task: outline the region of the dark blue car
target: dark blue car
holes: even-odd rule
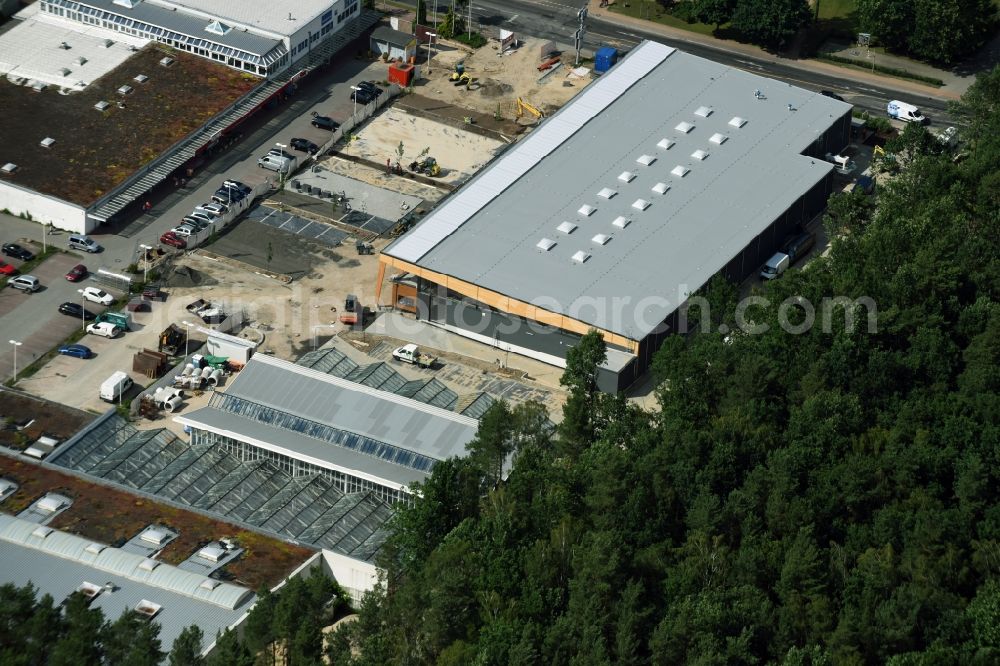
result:
[[[86,346],[79,344],[62,345],[58,350],[59,354],[75,357],[83,359],[89,359],[92,355],[92,351]]]

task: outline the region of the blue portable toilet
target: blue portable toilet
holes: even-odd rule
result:
[[[595,64],[594,68],[596,72],[603,73],[607,71],[617,62],[618,52],[616,48],[610,47],[603,47],[598,49],[595,55]]]

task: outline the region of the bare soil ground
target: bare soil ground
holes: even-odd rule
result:
[[[47,492],[57,492],[74,499],[73,506],[50,522],[50,526],[107,544],[129,539],[150,524],[162,524],[178,532],[180,536],[166,547],[158,559],[176,565],[189,557],[196,549],[212,540],[227,536],[235,537],[246,551],[242,557],[223,568],[234,582],[256,590],[262,585],[273,586],[311,555],[313,551],[190,512],[154,502],[107,486],[89,482],[73,476],[0,455],[0,476],[11,479],[20,485],[18,491],[4,502],[3,510],[13,514],[22,510]]]

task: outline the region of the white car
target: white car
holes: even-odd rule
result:
[[[197,230],[187,225],[181,225],[170,230],[177,235],[185,238],[190,236],[194,234]]]
[[[82,290],[83,297],[87,300],[104,305],[111,305],[115,299],[112,295],[96,287],[87,287]]]
[[[216,203],[208,203],[199,206],[194,209],[194,213],[205,213],[214,218],[224,215],[228,210],[228,206]]]
[[[86,328],[87,333],[109,338],[113,338],[117,337],[121,330],[117,326],[110,322],[91,323]]]

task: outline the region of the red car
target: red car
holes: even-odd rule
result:
[[[87,266],[80,264],[75,266],[67,273],[65,277],[68,281],[75,282],[79,281],[87,275],[88,271]]]
[[[180,249],[185,249],[187,245],[186,239],[171,231],[167,231],[160,238],[160,243]]]
[[[17,273],[17,269],[13,266],[0,260],[0,275],[5,275],[9,276]]]

